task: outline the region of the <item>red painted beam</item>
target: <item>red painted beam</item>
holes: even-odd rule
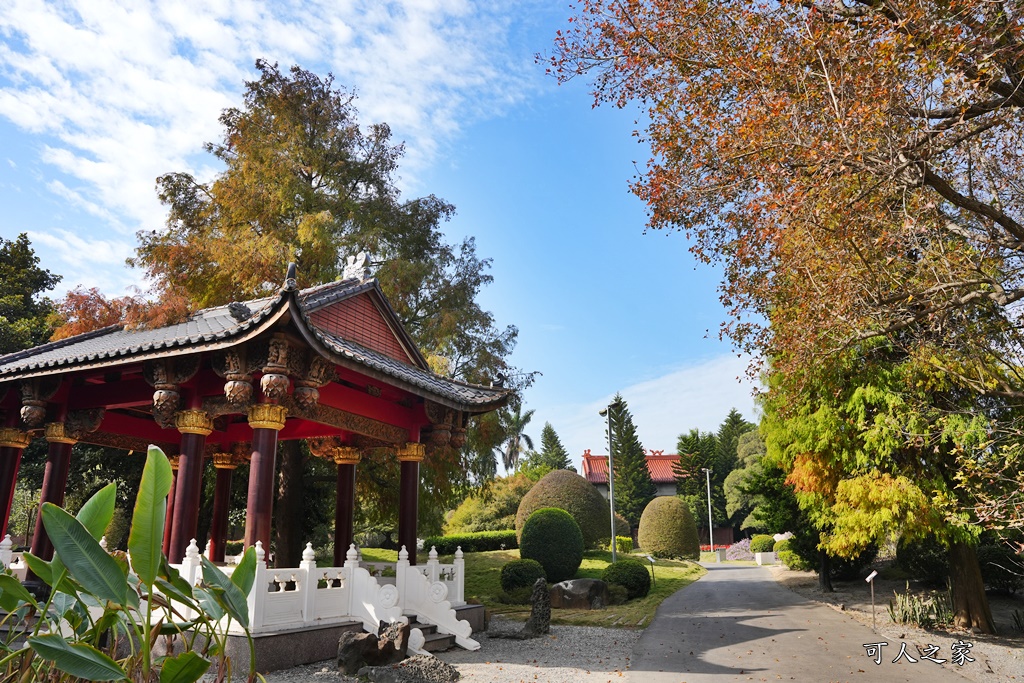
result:
[[[170,442],[174,443],[180,441],[178,431],[174,429],[163,429],[151,419],[130,417],[121,413],[107,411],[100,426],[99,431],[130,436],[157,442]]]
[[[405,407],[384,399],[372,396],[363,391],[344,386],[335,382],[332,382],[319,389],[321,404],[388,423],[408,430],[419,426],[420,422],[416,418],[414,409]]]
[[[119,408],[144,406],[152,403],[154,389],[141,379],[93,385],[89,385],[72,388],[69,397],[69,409],[77,410],[102,407],[111,410]]]

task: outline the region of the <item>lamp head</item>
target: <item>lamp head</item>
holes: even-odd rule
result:
[[[603,409],[599,410],[599,415],[602,417],[606,417],[608,412],[608,408],[601,408]]]

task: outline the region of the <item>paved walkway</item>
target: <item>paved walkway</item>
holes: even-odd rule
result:
[[[951,646],[955,641],[946,636],[937,636],[934,644],[940,647],[934,658],[948,660],[943,665],[922,659],[917,647],[907,640],[907,652],[918,662],[893,661],[900,653],[901,641],[875,635],[871,629],[832,609],[806,599],[777,584],[766,567],[706,564],[708,574],[665,600],[634,649],[627,678],[632,683],[723,683],[727,681],[869,682],[902,683],[965,683],[951,660]],[[881,649],[880,665],[863,645],[888,641]],[[963,666],[981,666],[976,662],[965,662]]]

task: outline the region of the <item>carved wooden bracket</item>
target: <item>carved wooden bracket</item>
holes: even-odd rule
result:
[[[408,430],[374,419],[358,415],[332,407],[317,404],[310,408],[301,407],[292,397],[287,397],[280,403],[288,408],[289,414],[305,419],[334,427],[344,431],[367,436],[386,445],[393,445],[404,443],[408,437]]]
[[[318,355],[308,350],[291,349],[289,356],[289,372],[295,379],[295,388],[293,392],[293,398],[302,408],[311,408],[319,402],[319,393],[318,388],[330,382],[335,377],[335,369],[333,365]]]
[[[243,346],[238,348],[231,349],[215,353],[212,359],[212,368],[217,375],[225,379],[224,392],[227,401],[241,413],[252,404],[253,394],[253,374],[260,366],[254,362],[259,354],[252,354],[248,352],[247,347]]]
[[[153,399],[153,416],[158,425],[166,429],[174,427],[174,416],[180,406],[180,385],[193,377],[198,370],[200,359],[198,354],[167,359],[146,361],[143,365],[143,376],[146,382],[155,389]]]
[[[262,369],[263,373],[260,383],[263,394],[270,400],[279,401],[287,395],[289,386],[289,379],[287,374],[289,345],[287,339],[283,333],[277,333],[269,341],[267,349],[267,360]]]
[[[22,407],[20,412],[21,420],[26,427],[33,429],[41,427],[45,418],[47,401],[55,394],[60,385],[60,378],[51,376],[20,381],[18,384],[22,399]]]
[[[100,427],[105,411],[102,407],[92,409],[70,412],[63,423],[57,422],[45,424],[45,436],[48,442],[73,444],[83,439],[85,435],[94,432]]]
[[[430,428],[424,431],[429,432],[428,437],[429,443],[433,446],[441,447],[450,445],[453,427],[456,417],[456,411],[429,400],[425,400],[424,404],[426,415],[431,424]]]
[[[344,444],[342,438],[338,436],[332,436],[307,440],[310,451],[314,456],[332,461],[337,464],[357,464],[362,456],[361,450],[353,446]]]

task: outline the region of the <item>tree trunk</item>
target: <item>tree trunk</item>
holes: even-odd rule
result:
[[[297,440],[282,441],[280,453],[280,469],[278,475],[277,499],[274,507],[275,535],[275,563],[277,567],[297,567],[300,561],[303,547],[303,525],[304,487],[303,483],[304,461],[301,442]]]
[[[819,588],[824,592],[830,593],[834,591],[831,581],[831,565],[829,557],[825,550],[819,550],[819,563],[818,576]]]
[[[956,626],[969,629],[976,628],[984,633],[995,634],[995,626],[986,594],[974,545],[970,543],[955,542],[950,545],[949,560],[954,617]]]

